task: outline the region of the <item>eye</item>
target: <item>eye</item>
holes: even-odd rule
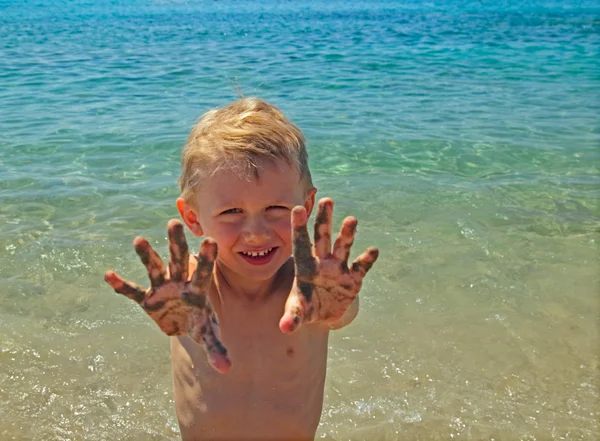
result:
[[[232,214],[237,214],[243,212],[239,209],[237,208],[233,208],[224,211],[220,213],[221,215]]]
[[[284,206],[278,205],[273,205],[268,207],[267,206],[267,210],[288,210],[288,208]]]

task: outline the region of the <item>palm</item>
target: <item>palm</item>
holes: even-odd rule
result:
[[[295,288],[288,299],[280,326],[284,332],[291,332],[302,323],[318,322],[333,323],[340,319],[355,299],[361,288],[363,279],[378,257],[378,248],[369,248],[348,267],[348,260],[354,239],[357,223],[356,219],[352,217],[345,218],[332,250],[331,239],[333,200],[326,198],[320,201],[314,230],[315,242],[313,253],[307,228],[307,213],[303,207],[296,207],[292,212],[293,250],[296,273]]]
[[[116,292],[124,295],[138,303],[166,335],[173,336],[188,335],[197,342],[204,345],[211,364],[220,372],[226,372],[230,366],[226,350],[219,339],[218,324],[208,299],[208,295],[212,279],[212,272],[217,253],[217,244],[208,238],[202,242],[198,258],[198,265],[190,281],[188,280],[189,254],[188,247],[181,223],[173,219],[168,226],[169,240],[171,256],[168,273],[159,255],[153,250],[148,241],[142,238],[135,238],[134,248],[148,271],[151,287],[145,289],[131,282],[124,280],[112,271],[105,272],[105,280]]]

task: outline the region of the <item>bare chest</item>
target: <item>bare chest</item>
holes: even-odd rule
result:
[[[295,434],[296,439],[311,439],[318,424],[322,407],[327,355],[327,332],[307,327],[289,335],[282,334],[276,324],[248,328],[244,330],[228,328],[222,321],[222,340],[228,349],[233,368],[223,376],[211,368],[201,347],[189,339],[177,339],[184,342],[183,346],[174,345],[172,353],[176,408],[182,427],[182,435],[185,431],[184,426],[194,426],[193,433],[207,433],[220,434],[231,439],[244,439],[245,435],[252,434],[258,439],[274,438],[281,439],[281,433]]]
[[[222,323],[222,340],[228,349],[233,365],[229,381],[233,382],[246,383],[248,387],[263,389],[268,386],[280,390],[303,382],[306,377],[312,377],[320,375],[320,371],[325,368],[327,348],[327,333],[322,330],[311,327],[300,328],[298,333],[285,334],[280,331],[278,325],[278,317],[254,317],[246,323],[238,317],[230,317],[224,316]]]

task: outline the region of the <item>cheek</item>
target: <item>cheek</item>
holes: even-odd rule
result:
[[[278,236],[286,243],[291,243],[291,219],[288,217],[283,217],[276,220],[272,223],[272,228],[276,231]]]
[[[210,232],[208,229],[206,233],[217,241],[217,245],[222,247],[230,244],[234,243],[239,235],[239,228],[236,224],[230,223],[216,223],[211,226]]]

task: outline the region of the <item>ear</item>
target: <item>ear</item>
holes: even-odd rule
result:
[[[176,202],[177,207],[181,217],[189,229],[194,235],[198,237],[204,235],[203,230],[199,222],[198,215],[194,209],[182,198],[178,198]]]
[[[304,205],[304,206],[307,212],[307,217],[310,217],[312,210],[314,206],[316,193],[317,193],[317,189],[314,187],[308,190],[305,200]]]

